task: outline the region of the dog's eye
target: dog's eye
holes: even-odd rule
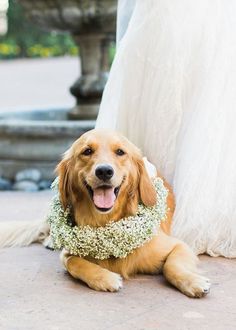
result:
[[[88,156],[92,154],[93,152],[94,151],[90,148],[86,148],[82,153],[82,155]]]
[[[125,153],[122,149],[118,149],[114,152],[119,156],[123,156]]]

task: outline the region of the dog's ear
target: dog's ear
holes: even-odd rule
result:
[[[69,175],[70,167],[70,160],[69,158],[65,156],[63,160],[57,165],[56,172],[58,173],[59,179],[59,189],[60,199],[64,209],[65,210],[70,203],[71,185],[70,178],[69,180],[70,173]]]
[[[156,203],[157,199],[156,195],[156,191],[151,179],[150,178],[148,174],[143,160],[141,159],[140,158],[137,162],[138,166],[139,176],[139,190],[140,198],[144,205],[149,206],[154,206]]]

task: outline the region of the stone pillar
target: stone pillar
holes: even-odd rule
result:
[[[106,34],[82,34],[74,36],[74,40],[79,47],[81,62],[81,76],[73,85],[70,89],[71,93],[76,97],[76,105],[69,113],[69,117],[72,119],[96,119],[103,90],[107,80],[109,69],[109,47],[114,36]]]

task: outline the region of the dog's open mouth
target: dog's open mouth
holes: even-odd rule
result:
[[[85,185],[89,193],[91,198],[93,201],[96,208],[101,212],[106,212],[112,209],[117,198],[120,188],[120,186],[116,187],[114,187],[110,185],[102,185],[96,188],[92,188],[86,181]]]

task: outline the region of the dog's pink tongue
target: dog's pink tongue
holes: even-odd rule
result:
[[[105,189],[99,188],[93,190],[93,200],[95,205],[99,208],[111,208],[114,204],[116,197],[114,193],[114,189],[112,188]]]

